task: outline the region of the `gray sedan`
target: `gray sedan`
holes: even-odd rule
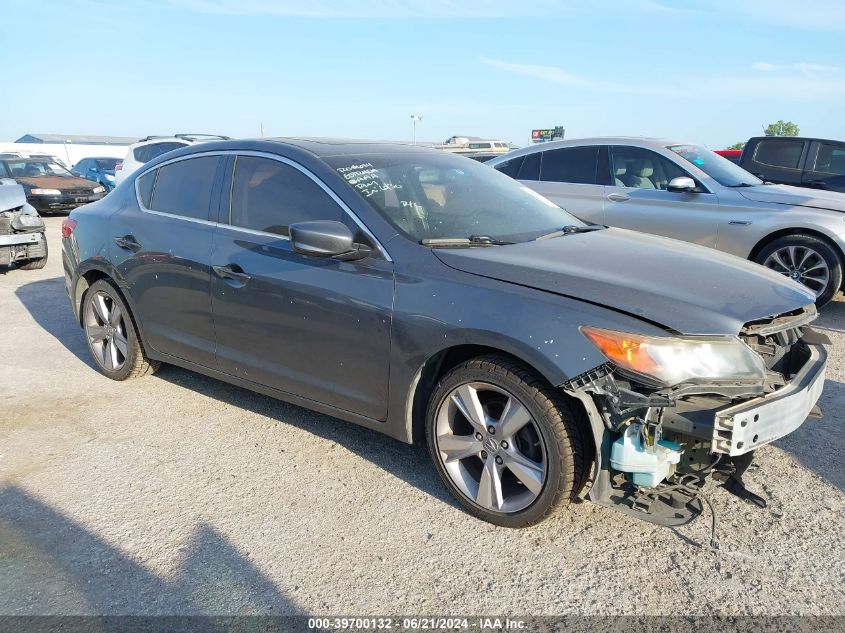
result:
[[[517,150],[487,163],[519,181],[586,221],[651,233],[707,246],[758,262],[807,286],[815,293],[817,306],[829,302],[842,286],[845,245],[845,194],[766,183],[718,155],[700,146],[664,140],[622,137],[584,139],[549,143]]]
[[[586,225],[545,198],[482,164],[437,150],[389,144],[306,139],[267,139],[198,144],[162,155],[131,175],[103,200],[72,212],[63,224],[63,262],[70,303],[97,368],[115,381],[150,375],[165,361],[371,428],[405,442],[426,442],[438,475],[464,508],[487,521],[512,528],[535,523],[579,495],[665,525],[687,522],[703,511],[700,483],[713,468],[732,478],[734,493],[747,495],[740,476],[756,449],[795,430],[813,411],[825,380],[825,338],[807,325],[817,316],[811,291],[764,268],[705,248],[625,230]]]

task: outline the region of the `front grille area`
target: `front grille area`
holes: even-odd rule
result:
[[[8,235],[12,234],[11,222],[11,218],[2,216],[0,216],[0,235]]]

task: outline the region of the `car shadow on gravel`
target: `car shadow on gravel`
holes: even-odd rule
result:
[[[822,419],[809,419],[794,432],[773,444],[788,453],[809,470],[840,490],[845,491],[845,473],[842,456],[845,451],[845,437],[842,433],[842,420],[840,412],[845,410],[845,383],[827,379],[818,404],[822,411]]]
[[[91,367],[95,368],[94,362],[89,353],[82,330],[74,320],[68,300],[63,276],[30,282],[19,287],[14,291],[17,297],[28,311],[35,322],[78,358]]]
[[[304,611],[247,559],[221,534],[206,524],[200,524],[185,547],[177,571],[162,577],[138,562],[137,558],[124,553],[76,522],[14,485],[0,490],[0,613],[22,615],[74,613],[136,615],[302,615]]]
[[[420,445],[410,446],[377,432],[293,405],[193,372],[166,364],[151,380],[162,379],[220,401],[273,419],[280,423],[291,424],[344,447],[433,497],[456,508],[457,504],[438,480],[424,447]],[[81,329],[75,322],[68,304],[63,277],[57,277],[25,284],[16,290],[16,295],[39,326],[59,341],[69,351],[89,366],[96,370]]]
[[[166,364],[153,376],[219,401],[274,420],[282,424],[289,424],[340,445],[434,498],[453,507],[460,507],[438,479],[425,447],[422,443],[408,445],[376,431],[326,415],[322,414],[193,372]]]

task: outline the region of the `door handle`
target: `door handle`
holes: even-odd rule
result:
[[[626,194],[618,193],[611,193],[606,196],[608,200],[619,202],[624,202],[630,200],[630,196]]]
[[[236,282],[240,286],[245,285],[251,278],[251,276],[243,271],[237,264],[228,264],[230,265],[223,266],[213,265],[212,268],[216,275],[224,280]]]
[[[134,253],[139,251],[142,248],[140,243],[136,239],[133,235],[129,234],[121,237],[114,238],[114,242],[121,248],[130,251]]]

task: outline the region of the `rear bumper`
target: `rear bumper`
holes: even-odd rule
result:
[[[713,452],[734,456],[741,455],[790,434],[803,424],[814,407],[823,389],[827,359],[827,353],[823,345],[809,345],[810,357],[789,384],[772,393],[715,412],[712,445]]]

